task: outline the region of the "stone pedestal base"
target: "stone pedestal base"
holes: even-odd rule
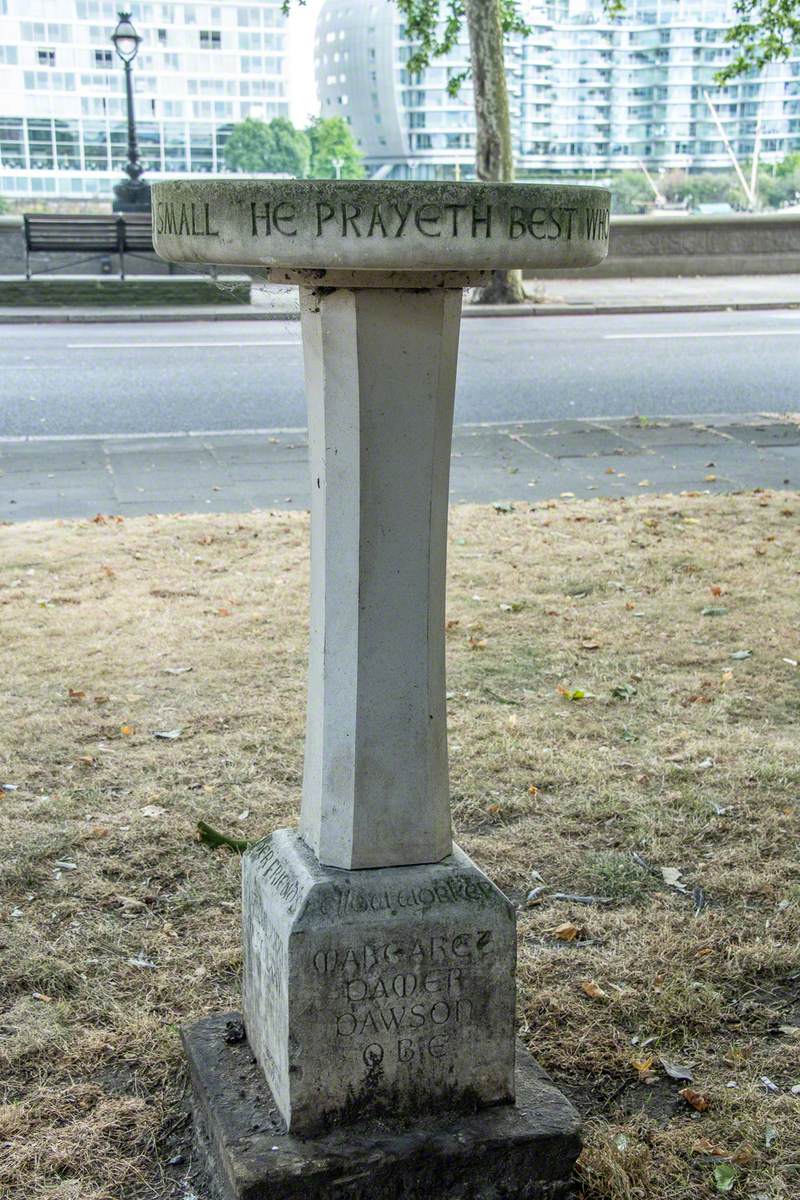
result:
[[[228,1013],[199,1020],[182,1031],[190,1068],[197,1149],[208,1173],[213,1200],[521,1200],[566,1200],[571,1192],[571,1175],[580,1148],[579,1115],[522,1047],[517,1047],[516,1102],[468,1112],[441,1112],[404,1122],[387,1119],[338,1128],[308,1140],[290,1135],[243,1035],[240,1013]]]
[[[421,866],[347,871],[322,866],[293,830],[281,830],[253,846],[243,857],[243,1010],[248,1039],[290,1132],[309,1137],[331,1126],[383,1113],[405,1116],[440,1107],[448,1111],[514,1100],[515,919],[511,903],[457,846],[442,862]]]

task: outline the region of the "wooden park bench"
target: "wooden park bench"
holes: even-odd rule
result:
[[[118,254],[120,261],[120,278],[125,279],[125,255],[134,256],[153,253],[151,214],[147,213],[125,213],[127,214],[89,215],[24,214],[24,225],[26,260],[26,278],[32,278],[31,253],[71,252],[86,255],[76,261],[47,269],[58,270],[66,266],[75,266],[102,255]]]

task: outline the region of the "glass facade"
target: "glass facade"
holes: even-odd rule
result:
[[[117,4],[111,0],[4,0],[0,5],[0,192],[16,197],[49,195],[109,197],[128,157],[124,71],[110,40],[117,21]],[[191,4],[178,0],[173,3],[133,3],[133,21],[143,39],[134,66],[135,104],[140,153],[149,175],[224,171],[224,144],[233,124],[251,114],[267,120],[289,114],[286,77],[286,22],[279,0],[242,4],[227,0],[212,4]]]
[[[730,0],[628,0],[623,20],[609,20],[599,0],[521,0],[530,33],[512,38],[505,55],[516,163],[522,171],[605,171],[645,163],[659,168],[714,169],[731,166],[708,101],[708,95],[736,155],[745,159],[753,154],[757,133],[766,162],[800,148],[800,54],[720,89],[713,76],[733,55],[723,37],[735,18]],[[382,177],[448,178],[474,175],[474,120],[471,88],[468,77],[454,98],[448,91],[448,81],[468,69],[469,53],[465,34],[454,49],[417,77],[406,66],[413,50],[396,7],[381,0],[326,0],[317,22],[314,64],[324,116],[341,115],[350,123],[372,173]]]

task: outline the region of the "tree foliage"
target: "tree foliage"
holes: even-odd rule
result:
[[[530,30],[520,11],[521,0],[441,0],[395,0],[408,37],[414,48],[405,65],[411,75],[421,73],[436,59],[455,47],[463,27],[469,32],[471,67],[453,75],[448,82],[449,93],[455,94],[466,77],[472,76],[476,129],[476,174],[483,181],[511,181],[514,172],[508,100],[503,57],[504,40],[511,34],[526,34]],[[491,281],[479,294],[480,302],[520,302],[525,298],[520,271],[493,271]],[[290,9],[291,0],[283,0],[284,13]]]
[[[653,199],[653,191],[640,171],[623,171],[613,177],[611,182],[612,204],[613,212],[623,214],[641,214],[646,212],[652,207]]]
[[[339,160],[340,177],[352,179],[362,178],[364,174],[362,155],[353,138],[349,125],[340,115],[332,118],[318,118],[313,121],[307,131],[311,148],[311,176],[317,178],[334,178],[338,176],[334,160]]]
[[[734,171],[693,174],[677,169],[658,175],[658,188],[669,203],[684,206],[690,211],[702,204],[728,204],[734,209],[742,209],[749,202]],[[757,192],[759,205],[766,209],[777,209],[796,204],[800,198],[800,152],[785,156],[780,162],[769,166],[761,165],[757,178]],[[628,170],[611,176],[612,210],[620,214],[636,214],[648,212],[654,207],[654,193],[641,171]],[[746,161],[742,165],[746,177],[750,177],[751,163]]]
[[[726,35],[726,43],[735,47],[736,52],[730,63],[716,73],[715,79],[720,84],[761,69],[771,62],[786,60],[800,44],[800,0],[734,0],[734,11],[737,19]],[[626,5],[625,0],[603,0],[606,13],[614,19],[625,16]]]
[[[440,0],[396,0],[397,6],[403,16],[407,34],[416,47],[405,68],[413,74],[420,73],[436,58],[449,52],[456,44],[466,16],[465,0],[447,0],[444,12],[444,25],[440,34]],[[500,0],[501,27],[504,36],[527,33],[531,29],[524,20],[519,9],[519,0]],[[455,74],[448,80],[448,92],[454,96],[471,71],[466,70]]]
[[[250,117],[232,127],[224,149],[226,166],[235,172],[284,174],[299,178],[332,178],[336,176],[335,160],[340,160],[340,171],[343,178],[361,178],[364,174],[361,153],[344,118],[314,119],[306,131],[297,129],[287,117],[276,117],[269,123]]]
[[[268,123],[249,117],[233,128],[225,145],[225,162],[229,170],[240,172],[266,172],[289,175],[301,178],[308,176],[311,156],[311,145],[307,134],[295,128],[291,121],[284,117],[276,117]]]
[[[717,80],[722,83],[762,68],[771,62],[788,59],[795,47],[800,46],[800,0],[735,0],[734,10],[738,19],[726,35],[726,42],[734,46],[737,52],[733,60],[717,74]]]

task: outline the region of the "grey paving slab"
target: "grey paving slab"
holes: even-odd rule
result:
[[[453,461],[462,461],[467,465],[478,461],[487,464],[491,463],[502,469],[527,471],[546,466],[546,458],[537,452],[517,435],[510,435],[504,431],[480,429],[475,431],[456,431],[453,440]]]
[[[46,474],[53,469],[54,461],[52,443],[19,443],[4,443],[0,448],[0,473],[5,475],[18,474]],[[104,467],[104,458],[101,444],[91,443],[87,448],[79,448],[75,443],[65,442],[60,444],[58,455],[58,469],[60,473],[95,471]]]
[[[254,467],[261,467],[272,469],[278,465],[288,466],[296,464],[305,464],[308,459],[308,443],[288,443],[284,445],[271,445],[258,442],[250,447],[229,448],[224,446],[209,447],[209,454],[214,463],[223,468],[237,471]]]
[[[800,431],[791,421],[736,418],[698,425],[692,419],[659,421],[645,427],[633,421],[547,421],[456,427],[450,489],[451,503],[508,501],[523,504],[571,494],[580,497],[604,496],[800,487]],[[247,511],[254,508],[307,508],[310,496],[305,433],[292,431],[277,437],[260,433],[219,436],[5,442],[0,444],[0,520],[89,517],[100,511],[126,515],[179,511]],[[635,444],[634,437],[652,439],[653,445]]]
[[[800,475],[797,470],[789,471],[784,464],[766,464],[762,463],[757,465],[742,464],[731,476],[731,483],[734,489],[750,490],[758,487],[782,490],[786,489],[795,490],[800,488]]]
[[[759,423],[733,423],[725,427],[724,433],[728,437],[743,442],[751,446],[778,448],[793,446],[800,446],[800,424],[789,422],[779,424],[774,422],[763,422]]]
[[[560,459],[597,457],[601,455],[624,455],[636,452],[636,446],[625,434],[612,425],[589,422],[560,423],[544,431],[529,427],[519,435],[527,445],[553,459]]]
[[[620,422],[618,427],[621,435],[638,447],[656,450],[664,450],[668,447],[695,446],[715,446],[724,441],[724,433],[718,428],[683,420],[667,420],[655,422],[634,421]]]

